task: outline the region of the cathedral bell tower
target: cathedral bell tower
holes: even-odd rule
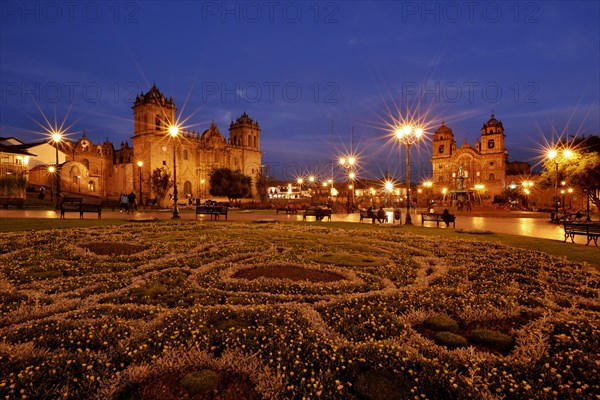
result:
[[[149,135],[157,135],[164,136],[167,131],[169,125],[175,123],[176,119],[176,108],[172,98],[166,99],[164,95],[160,92],[156,85],[155,85],[145,94],[142,93],[137,96],[133,106],[134,116],[134,137]]]
[[[432,165],[433,171],[432,175],[434,183],[442,183],[450,180],[450,171],[448,167],[448,164],[452,156],[455,151],[456,147],[453,131],[445,125],[443,120],[441,125],[434,133],[432,140]]]
[[[172,98],[167,99],[154,84],[150,90],[137,96],[133,105],[134,123],[134,130],[132,139],[133,153],[127,161],[125,176],[132,176],[132,181],[127,184],[127,191],[131,187],[135,190],[141,189],[145,198],[150,198],[151,192],[150,182],[152,171],[165,165],[167,154],[164,149],[167,148],[165,139],[168,134],[168,127],[176,122],[176,108]],[[173,146],[168,146],[171,155]]]
[[[251,150],[260,150],[260,133],[261,131],[258,122],[254,122],[245,112],[236,121],[232,121],[229,128],[230,134],[230,145],[242,147]]]
[[[435,131],[432,139],[433,159],[440,158],[438,159],[450,158],[452,154],[455,147],[455,142],[453,132],[451,129],[446,126],[443,120],[441,126]]]
[[[492,114],[490,119],[481,127],[481,154],[485,154],[504,153],[504,140],[505,136],[502,122],[495,119],[494,114]]]

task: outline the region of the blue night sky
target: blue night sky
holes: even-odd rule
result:
[[[180,116],[192,130],[204,131],[213,119],[226,137],[229,123],[245,111],[261,124],[263,161],[278,178],[289,178],[301,172],[326,170],[337,155],[351,149],[354,128],[354,151],[359,154],[361,176],[376,178],[388,169],[393,176],[404,174],[404,151],[391,141],[388,124],[409,113],[424,121],[429,138],[443,120],[454,131],[457,145],[473,144],[492,112],[504,123],[509,161],[539,162],[540,147],[558,136],[599,134],[600,128],[600,3],[595,1],[464,2],[382,1],[329,1],[223,2],[219,1],[23,2],[6,0],[0,3],[0,136],[14,136],[26,141],[40,140],[44,119],[64,121],[75,139],[84,131],[96,143],[109,138],[118,147],[133,134],[133,118],[131,106],[136,94],[148,91],[154,82],[164,95],[174,97]],[[426,141],[412,148],[413,179],[427,178],[431,144]]]

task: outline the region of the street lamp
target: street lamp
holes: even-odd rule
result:
[[[206,182],[204,178],[203,179],[202,178],[200,182],[202,185],[202,189],[200,199],[202,202],[202,199],[205,195],[205,182]]]
[[[350,156],[340,158],[339,163],[342,168],[346,169],[352,187],[354,187],[354,180],[355,176],[354,167],[356,160],[355,156],[349,155]],[[354,206],[354,190],[352,190],[352,204],[350,204],[350,195],[348,195],[347,212],[350,213]]]
[[[412,221],[410,213],[410,146],[418,142],[422,137],[424,132],[422,128],[416,128],[406,124],[405,126],[396,130],[395,134],[398,140],[406,146],[406,206],[407,210],[405,222],[405,225],[412,225]]]
[[[525,206],[527,211],[529,204],[528,205],[529,200],[529,196],[531,192],[531,188],[533,187],[534,183],[531,181],[522,181],[523,191],[526,197],[526,204]]]
[[[176,167],[176,144],[175,140],[176,140],[179,134],[179,128],[173,125],[169,127],[169,133],[173,141],[173,175],[174,187],[173,194],[174,202],[172,219],[179,219],[180,217],[178,207],[178,192],[177,188]]]
[[[431,189],[433,185],[433,182],[431,181],[426,181],[424,182],[423,183],[423,187],[427,188],[426,189],[427,197],[427,205],[428,211],[430,206],[431,201],[430,196],[431,198]]]
[[[573,199],[573,188],[568,188],[568,190],[567,190],[569,194],[570,200],[570,209],[574,208],[573,207],[572,203]]]
[[[54,183],[54,177],[53,177],[49,180],[51,180],[51,189],[50,191],[51,197],[50,201],[52,202],[53,201]],[[48,172],[53,175],[55,174],[56,170],[55,166],[49,166],[48,168]]]
[[[141,160],[137,162],[137,164],[139,168],[139,204],[143,207],[144,202],[143,204],[142,184],[142,172],[143,160],[142,162]]]
[[[551,221],[552,222],[559,223],[558,211],[559,211],[558,183],[559,173],[559,164],[564,161],[572,157],[573,153],[570,149],[564,149],[562,152],[562,157],[559,158],[558,150],[552,148],[547,155],[548,159],[555,163],[555,177],[554,194],[555,212]]]
[[[62,139],[62,134],[59,132],[52,132],[52,141],[54,142],[56,158],[55,170],[56,174],[56,210],[60,209],[60,190],[61,192],[60,183],[60,178],[59,159],[58,146]]]

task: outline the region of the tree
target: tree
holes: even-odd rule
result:
[[[551,180],[558,179],[559,181],[563,179],[567,180],[572,186],[581,188],[585,195],[589,197],[593,204],[600,209],[600,137],[596,136],[587,136],[589,137],[577,138],[570,141],[562,143],[562,147],[571,149],[573,152],[573,156],[559,164],[559,177],[556,177],[556,166],[553,161],[549,160],[545,161],[545,170],[541,177]]]
[[[227,168],[220,168],[213,171],[210,177],[210,194],[214,196],[225,196],[231,201],[239,198],[248,197],[251,195],[251,178],[242,174],[239,170],[233,171]]]
[[[261,172],[258,177],[256,188],[261,202],[264,203],[266,202],[268,197],[267,193],[268,189],[268,182],[266,178],[262,172]]]
[[[164,203],[164,200],[169,189],[173,187],[173,183],[172,178],[169,172],[163,167],[161,168],[157,168],[152,172],[151,179],[151,184],[152,190],[161,205]]]

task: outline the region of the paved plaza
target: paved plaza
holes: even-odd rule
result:
[[[488,211],[486,212],[458,213],[456,221],[456,229],[469,230],[480,230],[557,240],[564,241],[564,233],[562,225],[549,223],[549,216],[545,213],[521,212],[500,212]],[[228,220],[233,221],[251,221],[263,219],[273,219],[279,221],[302,221],[302,212],[290,215],[281,213],[252,211],[234,211],[229,213]],[[141,211],[131,215],[123,212],[102,210],[102,219],[143,219],[147,218],[170,219],[172,215],[170,210]],[[56,219],[60,218],[60,213],[53,210],[38,210],[0,209],[0,225],[2,218],[47,218]],[[351,214],[332,214],[332,222],[348,222],[359,223],[359,213]],[[182,208],[180,216],[184,220],[195,220],[196,216],[192,211]],[[413,225],[421,225],[420,214],[412,214]],[[445,229],[442,222],[440,228],[436,228],[434,221],[424,223],[432,229]],[[585,244],[585,237],[576,237],[575,242]],[[77,218],[77,213],[69,213],[66,218],[71,219]],[[210,220],[209,216],[198,216],[198,221]],[[388,210],[388,220],[393,222],[393,213]],[[85,219],[94,218],[93,214],[86,214]],[[401,221],[404,221],[405,215],[403,211]],[[314,222],[314,217],[309,219]]]

